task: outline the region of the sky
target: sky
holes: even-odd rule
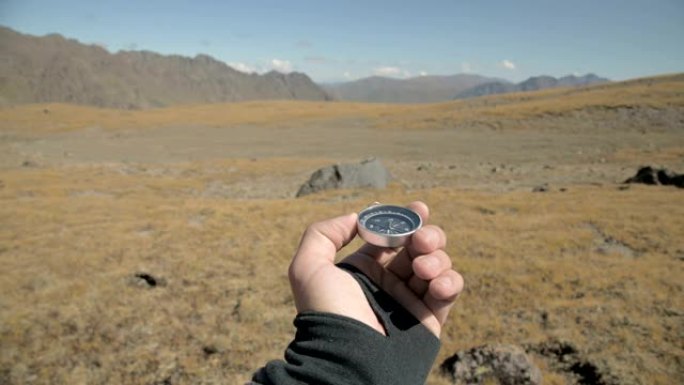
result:
[[[591,73],[617,80],[684,71],[684,0],[525,0],[357,1],[293,0],[287,1],[125,0],[107,1],[85,0],[0,0],[0,24],[33,36],[58,33],[85,43],[102,45],[113,53],[122,50],[146,50],[188,56],[207,54],[245,72],[265,72],[271,70],[304,72],[318,82],[348,81],[375,75],[404,78],[428,75],[471,73],[517,81],[539,75],[558,76]]]

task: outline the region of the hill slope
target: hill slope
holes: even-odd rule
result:
[[[55,34],[42,37],[37,37],[21,34],[7,28],[0,28],[0,104],[62,102],[119,108],[136,108],[155,107],[186,103],[207,103],[267,99],[329,100],[328,95],[307,76],[300,73],[283,74],[273,71],[263,75],[242,73],[209,56],[201,55],[192,58],[175,55],[166,56],[146,51],[123,51],[113,54],[98,46],[82,44]]]
[[[463,74],[449,76],[424,76],[407,79],[396,79],[376,76],[357,80],[352,82],[324,85],[325,89],[336,98],[342,100],[366,102],[401,103],[426,103],[450,100],[456,94],[481,84],[498,80],[477,75]]]
[[[442,103],[406,105],[373,103],[281,101],[255,102],[176,106],[168,108],[138,111],[125,111],[60,104],[38,104],[0,108],[0,129],[18,132],[70,131],[91,127],[111,129],[165,127],[184,125],[215,127],[258,126],[299,127],[305,125],[317,126],[337,121],[344,122],[344,130],[349,129],[348,122],[361,120],[374,127],[398,129],[438,129],[471,127],[505,129],[528,129],[536,125],[548,129],[593,131],[599,129],[641,130],[647,127],[680,130],[684,123],[684,73],[575,88],[557,88],[531,92],[494,95],[476,99],[456,100]]]

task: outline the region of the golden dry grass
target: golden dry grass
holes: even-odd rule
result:
[[[174,383],[238,383],[269,359],[278,358],[292,335],[293,305],[286,278],[286,267],[302,230],[311,221],[363,208],[370,201],[405,202],[422,198],[433,208],[432,222],[443,226],[450,239],[448,250],[468,285],[445,330],[440,359],[457,350],[487,343],[526,343],[554,338],[571,341],[628,378],[664,384],[682,376],[677,357],[681,357],[682,257],[684,250],[684,198],[678,189],[635,187],[623,192],[614,187],[581,187],[562,193],[535,194],[527,192],[497,194],[436,188],[409,193],[396,186],[386,191],[331,192],[302,199],[239,200],[196,196],[194,189],[203,187],[205,175],[185,173],[172,178],[122,174],[108,166],[84,166],[55,169],[25,169],[3,172],[0,211],[0,261],[2,366],[5,383],[115,383],[146,384],[171,378]],[[636,251],[636,256],[600,252],[593,226]],[[151,289],[134,282],[133,274],[144,271],[164,280],[166,284]],[[288,168],[281,160],[259,170],[249,161],[236,161],[235,166],[253,174]],[[177,165],[181,169],[210,169],[209,163]],[[434,373],[429,383],[445,383]],[[217,350],[217,354],[205,355],[205,346]],[[542,322],[542,312],[548,313],[548,324]]]
[[[240,383],[267,360],[280,358],[293,332],[294,308],[285,273],[304,227],[316,220],[360,209],[374,201],[405,203],[419,198],[432,206],[432,222],[441,225],[449,235],[449,254],[466,279],[466,289],[445,328],[439,361],[459,350],[490,343],[525,344],[557,339],[574,343],[588,360],[627,384],[667,384],[683,382],[684,283],[684,194],[677,188],[634,186],[624,190],[602,178],[586,179],[587,167],[613,174],[616,182],[624,168],[648,162],[684,166],[684,143],[676,125],[669,134],[650,132],[628,134],[618,129],[598,134],[547,133],[542,136],[494,131],[455,137],[443,130],[465,122],[492,121],[505,130],[513,120],[583,111],[593,113],[628,106],[680,111],[684,106],[683,75],[679,75],[580,89],[563,89],[429,105],[371,105],[344,103],[257,102],[136,111],[116,111],[64,105],[17,106],[0,109],[1,144],[8,150],[0,168],[0,384],[209,384]],[[250,131],[229,129],[245,125],[263,130],[252,138],[254,148],[294,144],[284,136],[308,135],[332,121],[361,125],[341,141],[335,125],[325,129],[327,147],[314,142],[291,148],[307,155],[281,157],[196,157],[201,161],[160,159],[156,162],[95,161],[77,152],[66,160],[47,157],[21,168],[27,149],[49,150],[39,143],[49,143],[62,153],[63,138],[89,137],[89,127],[120,132],[158,128],[160,137],[174,127],[190,126],[165,152],[187,146],[188,135],[228,135]],[[389,144],[382,148],[399,179],[386,190],[335,191],[294,199],[294,189],[318,166],[340,159],[339,153],[360,143],[378,141],[378,131]],[[538,173],[543,178],[555,177],[566,190],[534,194],[522,180]],[[568,377],[537,356],[547,384],[564,384]],[[504,153],[511,166],[491,174],[489,161]],[[147,273],[159,279],[159,285],[150,289],[134,274]],[[520,185],[524,188],[480,189],[479,183]],[[118,138],[94,135],[105,152]],[[449,383],[435,369],[427,382],[432,385]],[[593,159],[585,155],[597,142],[606,143]],[[137,144],[137,151],[151,151],[147,136]],[[222,130],[192,131],[194,127],[227,127]],[[455,174],[461,161],[469,173]],[[482,146],[482,150],[468,152],[472,142]],[[422,172],[413,161],[429,164]]]

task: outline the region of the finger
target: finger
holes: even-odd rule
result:
[[[413,258],[425,254],[427,254],[439,249],[443,249],[446,247],[447,239],[446,235],[440,227],[433,225],[428,225],[416,232],[412,238],[410,244],[406,247]]]
[[[416,258],[412,262],[413,273],[421,279],[429,281],[436,278],[441,274],[452,267],[452,263],[447,253],[440,249],[426,255],[422,255]]]
[[[334,263],[336,252],[349,243],[356,236],[356,226],[357,214],[353,213],[347,215],[334,218],[312,224],[306,230],[301,239],[298,249],[293,258],[290,268],[290,274],[291,278],[301,275],[305,275],[309,272],[317,270],[321,265]]]
[[[408,283],[409,288],[413,291],[418,298],[423,298],[427,291],[429,287],[429,281],[424,280],[414,275],[409,278]]]
[[[421,218],[423,224],[426,224],[428,222],[430,211],[429,212],[429,207],[424,202],[420,201],[416,201],[409,203],[406,207],[412,210],[418,214]]]
[[[464,283],[462,276],[454,270],[448,270],[438,277],[430,281],[428,289],[422,300],[435,316],[441,325],[443,325],[454,302],[463,289]]]
[[[412,265],[413,259],[418,256],[431,253],[437,250],[442,249],[446,246],[446,236],[442,230],[436,226],[428,225],[418,230],[412,237],[409,245],[391,259],[388,259],[385,265],[386,268],[405,281],[414,273]]]

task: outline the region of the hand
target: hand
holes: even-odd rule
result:
[[[454,301],[463,288],[463,278],[452,267],[450,259],[444,250],[446,243],[446,235],[438,226],[427,225],[414,233],[409,244],[402,249],[383,248],[367,244],[343,260],[359,269],[417,318],[425,326],[438,337]],[[315,223],[308,227],[303,236],[289,269],[289,276],[298,312],[309,311],[329,312],[349,317],[363,322],[381,333],[386,334],[383,326],[370,306],[360,286],[351,275],[334,264],[335,255],[356,236],[357,214],[350,214]],[[429,216],[429,208],[423,202],[414,202],[407,206],[417,212],[426,224]]]

